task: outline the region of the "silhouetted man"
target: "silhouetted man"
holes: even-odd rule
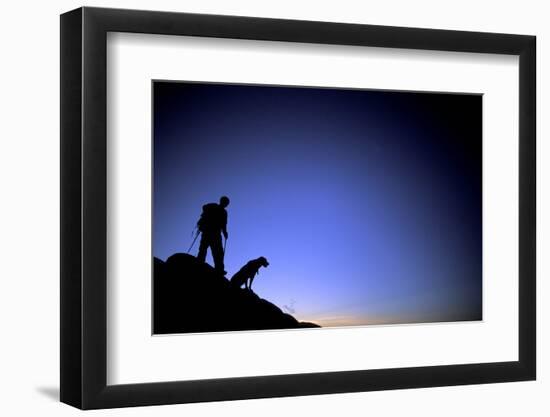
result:
[[[203,206],[203,211],[197,225],[198,229],[202,234],[197,258],[204,263],[206,259],[207,249],[210,247],[214,263],[215,269],[224,275],[225,274],[224,265],[224,253],[221,236],[222,232],[226,240],[228,238],[227,225],[227,212],[225,209],[229,204],[229,198],[225,196],[221,196],[219,204],[214,203],[210,203]]]

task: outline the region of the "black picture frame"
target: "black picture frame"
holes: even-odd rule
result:
[[[82,409],[89,409],[289,396],[533,380],[536,376],[536,148],[535,140],[536,74],[536,38],[532,36],[350,24],[162,12],[95,8],[84,7],[61,15],[61,304],[60,312],[61,328],[61,401]],[[107,183],[106,39],[108,32],[121,32],[329,44],[515,55],[519,58],[519,361],[350,371],[117,385],[107,385],[106,301]]]

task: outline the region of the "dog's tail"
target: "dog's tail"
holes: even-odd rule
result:
[[[233,275],[229,280],[230,286],[234,288],[239,288],[240,286],[238,283],[235,275]]]

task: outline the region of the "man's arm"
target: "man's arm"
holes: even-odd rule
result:
[[[223,213],[223,223],[222,232],[224,236],[227,240],[228,236],[227,227],[227,212],[224,208]]]

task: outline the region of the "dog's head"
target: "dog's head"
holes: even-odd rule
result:
[[[270,264],[269,263],[266,258],[262,256],[257,259],[257,261],[261,266],[266,267]]]

